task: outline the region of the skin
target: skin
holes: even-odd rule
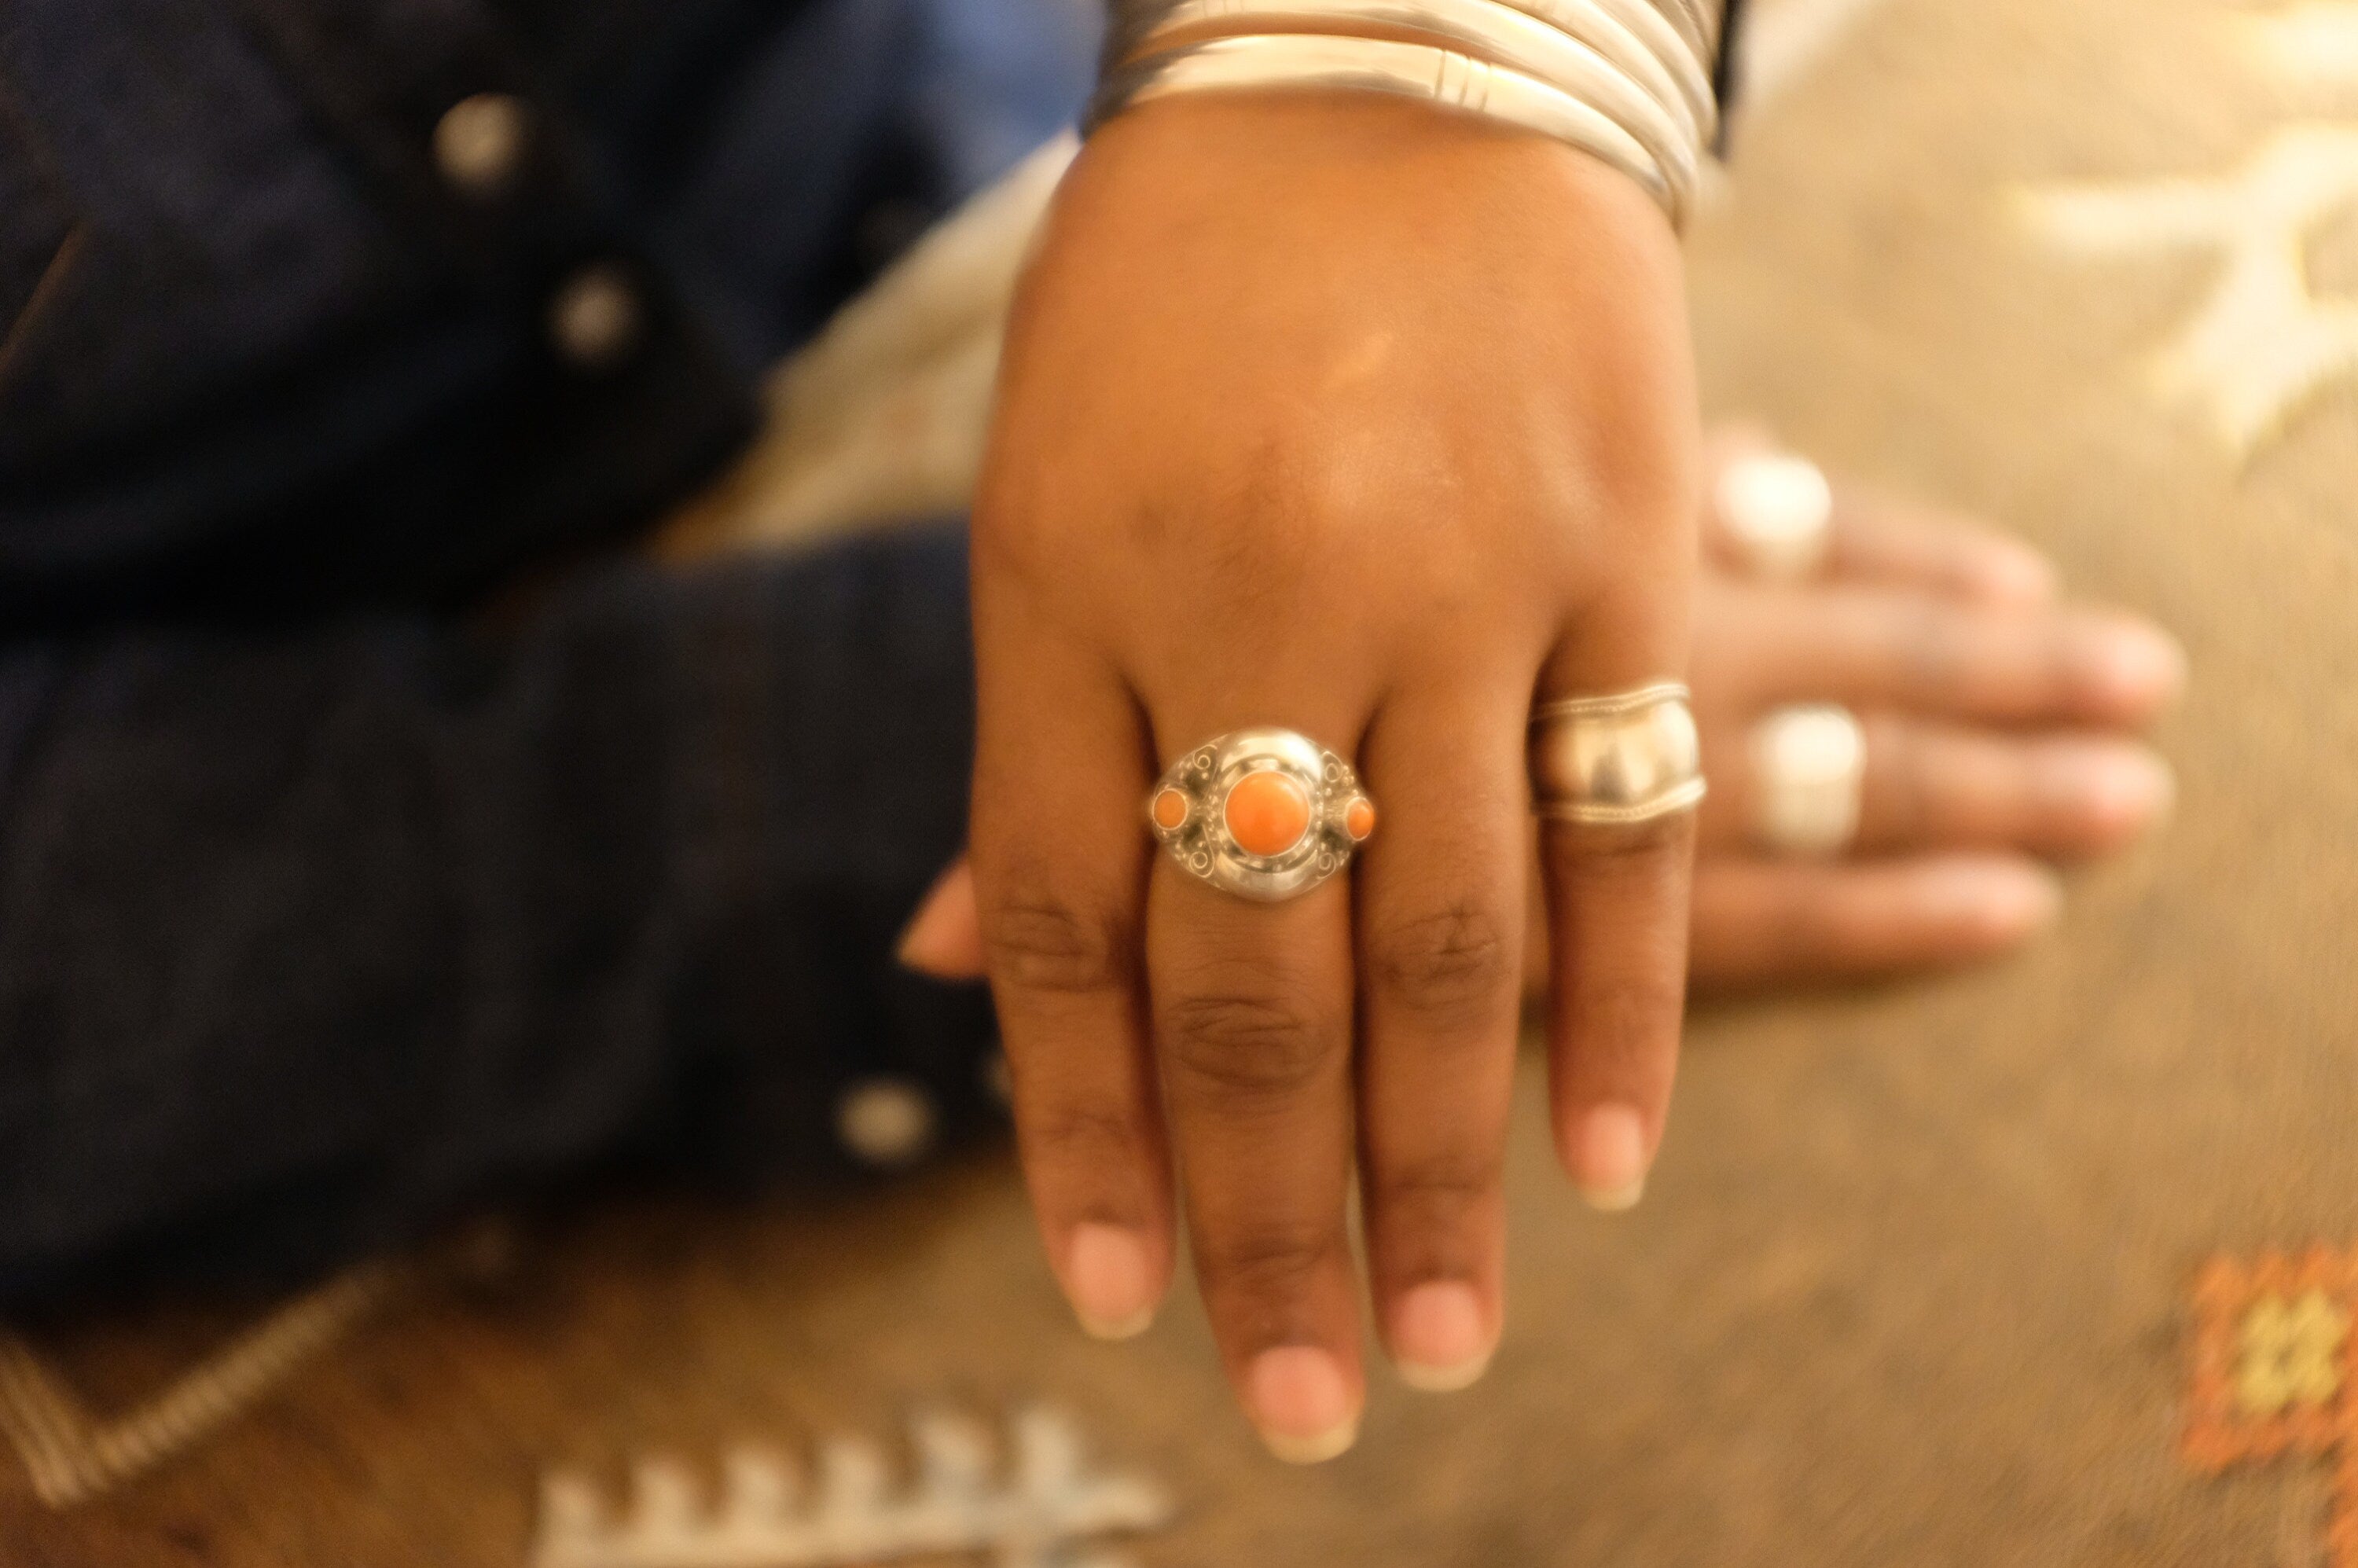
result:
[[[2139,737],[2177,696],[2184,678],[2183,655],[2162,630],[2134,615],[2064,602],[2050,562],[1987,524],[1838,486],[1830,560],[1816,579],[1786,585],[1754,582],[1704,517],[1705,568],[1697,585],[1693,683],[1712,795],[1702,816],[1692,928],[1695,990],[1734,992],[1922,974],[1999,958],[2047,927],[2061,908],[2054,864],[2084,861],[2125,849],[2164,819],[2175,794],[2169,767]],[[1860,838],[1841,856],[1822,860],[1786,860],[1757,851],[1747,834],[1750,727],[1767,709],[1791,701],[1842,701],[1862,713],[1869,739]],[[912,921],[902,947],[904,963],[947,979],[979,979],[983,957],[971,867],[962,859],[946,871]],[[1771,443],[1757,428],[1724,428],[1708,445],[1707,473]],[[1534,901],[1523,979],[1532,997],[1544,993],[1549,962],[1543,912]]]
[[[979,728],[971,849],[981,937],[1010,1062],[1022,1158],[1051,1262],[1086,1325],[1109,1335],[1140,1327],[1170,1282],[1180,1209],[1223,1362],[1246,1414],[1282,1457],[1314,1461],[1349,1445],[1364,1397],[1361,1325],[1346,1204],[1357,1170],[1374,1311],[1396,1357],[1432,1383],[1465,1380],[1488,1357],[1501,1314],[1502,1164],[1526,925],[1525,722],[1534,697],[1617,690],[1684,671],[1693,592],[1698,435],[1678,254],[1662,214],[1628,180],[1554,143],[1372,97],[1174,99],[1125,114],[1094,136],[1063,187],[1014,308],[973,531]],[[1641,1182],[1666,1116],[1682,1006],[1692,819],[1648,830],[1546,834],[1554,1121],[1573,1179],[1609,1202]],[[1139,805],[1166,762],[1206,738],[1257,722],[1290,726],[1354,757],[1385,819],[1355,874],[1275,906],[1219,894],[1150,852]]]

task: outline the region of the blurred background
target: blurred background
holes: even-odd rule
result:
[[[1642,1211],[1608,1219],[1582,1207],[1552,1164],[1536,1057],[1527,1052],[1511,1158],[1510,1318],[1491,1377],[1444,1400],[1376,1378],[1360,1446],[1316,1471],[1275,1467],[1234,1413],[1185,1282],[1149,1336],[1117,1347],[1080,1337],[1043,1263],[1005,1139],[929,1158],[930,1108],[888,1084],[849,1112],[845,1137],[898,1174],[858,1194],[737,1201],[628,1193],[553,1217],[492,1222],[303,1292],[203,1294],[27,1318],[0,1347],[0,1563],[52,1565],[410,1563],[649,1568],[732,1563],[698,1519],[751,1471],[728,1457],[748,1443],[807,1455],[848,1433],[876,1444],[890,1473],[964,1474],[926,1412],[955,1411],[1001,1444],[1035,1406],[1063,1412],[1114,1488],[1087,1551],[1145,1564],[2358,1564],[2358,4],[2126,0],[1758,0],[1726,169],[1687,241],[1708,411],[1760,419],[1833,470],[1998,520],[2053,556],[2070,589],[2150,613],[2187,644],[2194,679],[2160,738],[2180,781],[2168,832],[2075,881],[2062,926],[1998,968],[1935,981],[1707,1004],[1695,1019],[1673,1127]],[[970,481],[1005,290],[1062,154],[1029,155],[1054,122],[976,134],[957,182],[980,194],[941,229],[923,206],[869,214],[879,282],[767,385],[773,433],[664,533],[676,558],[795,542],[956,506]],[[1035,0],[1071,52],[1007,66],[1087,78],[1094,25],[1082,0]]]

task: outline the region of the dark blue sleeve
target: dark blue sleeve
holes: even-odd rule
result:
[[[43,1290],[107,1264],[193,1268],[299,1267],[402,1237],[466,1199],[522,1189],[603,1156],[645,1154],[747,1172],[836,1167],[835,1104],[847,1087],[880,1075],[923,1086],[952,1126],[982,1111],[988,1000],[905,974],[891,959],[898,928],[964,837],[972,706],[963,533],[938,526],[790,559],[753,559],[686,575],[623,563],[568,581],[499,627],[386,616],[274,633],[151,630],[0,650],[0,1297]]]

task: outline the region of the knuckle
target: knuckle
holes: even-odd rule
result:
[[[1198,1238],[1196,1248],[1198,1265],[1208,1281],[1223,1292],[1261,1301],[1286,1301],[1304,1294],[1314,1276],[1342,1251],[1343,1242],[1331,1225],[1300,1222],[1258,1224],[1232,1234]]]
[[[1587,1046],[1610,1062],[1628,1063],[1645,1055],[1660,1044],[1675,1044],[1684,1000],[1682,988],[1655,977],[1623,976],[1593,980],[1578,989],[1574,1000],[1574,1021]]]
[[[1691,811],[1639,824],[1622,826],[1589,826],[1552,820],[1544,823],[1543,840],[1550,868],[1573,888],[1613,893],[1625,891],[1647,892],[1674,884],[1687,875],[1696,816]]]
[[[1330,1069],[1344,1050],[1341,1029],[1319,1016],[1302,993],[1273,987],[1263,990],[1224,989],[1192,992],[1170,1000],[1161,1011],[1161,1031],[1167,1059],[1175,1071],[1215,1091],[1247,1097],[1283,1096],[1303,1089]]]
[[[1129,1118],[1101,1106],[1072,1105],[1047,1108],[1023,1119],[1022,1139],[1027,1156],[1058,1171],[1087,1173],[1099,1178],[1131,1168],[1142,1161],[1146,1148],[1140,1130]]]
[[[1427,912],[1377,924],[1368,941],[1366,959],[1370,982],[1379,999],[1410,1011],[1447,1021],[1472,1022],[1498,1010],[1502,997],[1515,989],[1519,975],[1519,945],[1509,935],[1509,923],[1486,901],[1464,900]]]
[[[997,982],[1024,991],[1053,994],[1086,994],[1125,989],[1135,972],[1135,935],[1130,920],[1107,908],[1092,911],[1068,900],[1043,893],[1018,893],[993,903],[982,923],[990,972]]]
[[[1971,657],[1971,642],[1963,624],[1951,614],[1919,615],[1909,622],[1901,640],[1900,654],[1909,685],[1932,701],[1962,702],[1985,694],[1979,688],[1986,686]]]
[[[1375,1183],[1375,1200],[1388,1225],[1405,1224],[1421,1230],[1454,1230],[1467,1214],[1491,1199],[1499,1191],[1501,1166],[1498,1157],[1463,1150],[1429,1155],[1379,1171]]]

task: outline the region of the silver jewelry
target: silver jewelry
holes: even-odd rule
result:
[[[1635,825],[1695,809],[1707,789],[1701,770],[1699,737],[1683,684],[1661,681],[1624,694],[1547,702],[1533,710],[1529,750],[1535,812],[1543,817],[1589,825]]]
[[[1590,46],[1627,74],[1692,132],[1697,149],[1716,136],[1718,106],[1712,82],[1713,53],[1690,40],[1699,35],[1691,8],[1698,3],[1710,12],[1708,33],[1716,38],[1718,0],[1501,0],[1509,5]],[[1105,54],[1109,69],[1134,63],[1148,38],[1171,30],[1170,17],[1189,0],[1109,0],[1110,23]],[[1102,103],[1092,122],[1110,114]]]
[[[1223,891],[1260,902],[1278,902],[1299,895],[1343,870],[1375,828],[1376,812],[1348,762],[1295,731],[1271,727],[1232,731],[1196,747],[1168,770],[1147,798],[1148,827],[1182,869]]]
[[[1187,92],[1302,89],[1370,92],[1409,98],[1464,111],[1554,138],[1599,158],[1636,180],[1678,223],[1685,209],[1669,177],[1639,141],[1603,112],[1533,77],[1449,50],[1387,39],[1299,34],[1221,38],[1192,44],[1120,68],[1107,78],[1090,116],[1093,125],[1134,104]]]
[[[1712,56],[1690,48],[1682,29],[1667,20],[1663,11],[1648,0],[1506,0],[1509,4],[1593,45],[1653,88],[1663,103],[1682,102],[1699,128],[1699,142],[1708,142],[1717,134],[1718,104],[1712,84]],[[1653,74],[1623,59],[1611,45],[1624,38],[1635,43],[1657,69]],[[1666,80],[1671,92],[1665,97],[1654,83]]]
[[[1771,711],[1757,721],[1750,737],[1753,834],[1763,849],[1797,856],[1829,856],[1848,848],[1858,829],[1866,762],[1865,735],[1858,719],[1848,709],[1834,704],[1790,706]]]
[[[1524,6],[1490,0],[1180,0],[1137,45],[1145,50],[1225,22],[1228,35],[1261,35],[1346,24],[1421,35],[1445,47],[1466,49],[1487,63],[1524,73],[1600,111],[1638,141],[1654,160],[1682,210],[1692,202],[1700,170],[1701,137],[1693,116],[1650,51],[1631,46],[1615,59],[1568,30],[1542,20]],[[1633,59],[1653,67],[1664,88],[1658,96],[1628,69]]]
[[[1714,490],[1714,510],[1724,535],[1752,575],[1767,580],[1795,581],[1812,576],[1823,567],[1830,551],[1833,504],[1833,492],[1823,471],[1808,460],[1790,454],[1761,454],[1737,459],[1723,471]]]

